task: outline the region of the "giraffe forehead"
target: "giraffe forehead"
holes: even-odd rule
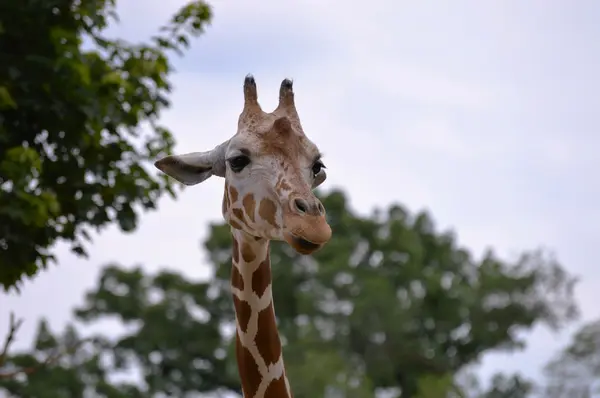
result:
[[[311,160],[320,153],[317,146],[302,133],[293,131],[287,132],[268,131],[263,133],[251,132],[240,133],[233,138],[230,145],[230,150],[234,150],[247,149],[253,157],[270,156],[283,160],[287,163],[304,163],[306,159]]]

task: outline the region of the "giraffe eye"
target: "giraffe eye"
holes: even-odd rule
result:
[[[227,160],[233,172],[239,172],[243,170],[250,162],[250,158],[248,156],[244,155],[238,155]]]
[[[312,167],[313,176],[316,176],[322,169],[326,168],[324,164],[319,160],[314,163]]]

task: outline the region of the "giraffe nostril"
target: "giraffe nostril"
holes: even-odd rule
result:
[[[294,199],[294,205],[297,211],[298,211],[301,213],[307,213],[309,209],[309,205],[307,201],[306,200],[297,198],[298,199]]]
[[[325,212],[325,211],[324,207],[320,201],[318,201],[317,208],[320,214],[324,214]]]

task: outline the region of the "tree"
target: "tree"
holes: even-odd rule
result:
[[[545,395],[550,398],[589,398],[600,392],[600,320],[596,320],[581,327],[574,335],[570,344],[558,353],[554,359],[549,362],[545,368],[547,379]]]
[[[558,328],[577,314],[572,295],[574,280],[551,257],[539,252],[525,254],[513,263],[502,261],[489,252],[479,262],[456,243],[452,234],[437,232],[426,213],[411,215],[399,205],[361,218],[351,210],[343,193],[335,191],[321,197],[335,235],[329,244],[311,257],[300,256],[283,243],[273,242],[271,256],[274,284],[274,296],[289,377],[296,397],[372,397],[377,390],[395,391],[403,398],[435,398],[459,391],[453,377],[489,351],[497,349],[517,349],[523,346],[520,332],[542,322]],[[115,265],[105,268],[97,287],[90,291],[76,313],[77,321],[94,322],[108,317],[120,319],[128,331],[118,337],[94,336],[95,341],[105,342],[94,353],[110,359],[106,374],[110,375],[127,367],[138,367],[145,381],[139,388],[146,397],[161,393],[184,397],[195,392],[240,391],[232,341],[233,308],[229,286],[231,263],[231,241],[228,226],[215,223],[205,244],[215,275],[210,281],[192,282],[175,273],[164,271],[156,275],[146,275],[141,269],[125,270]],[[511,391],[511,380],[498,380],[499,391]],[[27,377],[27,386],[39,384],[34,373]],[[512,391],[524,391],[521,384]]]
[[[532,381],[528,380],[517,374],[510,375],[510,376],[502,374],[497,374],[492,377],[490,388],[485,392],[479,395],[480,398],[527,398],[531,396],[535,390],[535,387]]]
[[[41,398],[79,398],[87,396],[114,398],[150,397],[160,393],[178,397],[185,397],[195,392],[213,392],[221,390],[239,391],[236,369],[225,355],[229,345],[219,329],[221,323],[218,309],[206,305],[208,284],[185,281],[181,276],[166,271],[154,276],[144,275],[140,269],[123,270],[108,265],[103,271],[97,287],[86,294],[86,301],[76,313],[76,319],[81,322],[96,321],[117,316],[129,331],[118,337],[94,336],[82,339],[71,325],[57,338],[49,331],[45,321],[41,321],[34,347],[30,352],[9,357],[0,373],[26,371],[18,373],[18,377],[0,378],[0,391],[4,389],[16,397]],[[114,378],[122,375],[135,368],[140,372],[134,372],[135,379],[141,379],[143,385],[114,382]],[[58,386],[55,390],[48,386]]]
[[[187,47],[190,36],[200,35],[211,16],[210,8],[203,1],[195,1],[182,8],[149,44],[133,44],[106,38],[103,34],[110,22],[116,20],[114,0],[93,1],[57,0],[8,0],[0,8],[0,215],[0,284],[6,289],[17,286],[24,276],[33,276],[53,259],[53,244],[59,240],[71,241],[73,252],[85,256],[85,241],[90,239],[90,230],[100,230],[112,223],[117,223],[122,231],[129,232],[135,229],[140,211],[154,209],[158,198],[166,191],[174,195],[172,182],[163,176],[149,174],[146,163],[169,152],[174,144],[169,131],[157,122],[159,114],[169,103],[167,97],[170,90],[168,75],[172,70],[167,54],[172,50],[180,53]],[[142,123],[150,128],[142,130]]]
[[[111,398],[145,398],[139,387],[129,382],[121,382],[108,379],[107,375],[114,373],[104,364],[101,347],[108,344],[100,340],[82,339],[73,326],[69,325],[61,335],[56,336],[50,330],[45,320],[41,320],[39,324],[33,349],[30,353],[13,356],[10,360],[10,364],[15,374],[8,377],[0,377],[0,390],[4,390],[12,397],[45,398],[61,398],[65,397],[78,398],[89,396]]]
[[[530,381],[517,374],[509,376],[498,374],[492,380],[492,387],[484,396],[484,398],[527,398],[534,392],[534,384]]]

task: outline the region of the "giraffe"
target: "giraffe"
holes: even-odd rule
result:
[[[222,207],[222,215],[230,227],[233,241],[232,258],[231,288],[236,317],[236,358],[244,398],[293,398],[285,369],[273,302],[269,244],[271,240],[285,241],[298,253],[308,255],[323,247],[331,238],[332,232],[325,216],[325,209],[312,190],[323,183],[326,178],[322,156],[317,147],[304,133],[295,105],[292,80],[286,78],[281,82],[278,107],[271,113],[265,113],[259,105],[255,78],[250,74],[245,77],[243,87],[244,105],[238,120],[237,132],[229,139],[209,151],[167,156],[155,162],[155,166],[164,173],[184,184],[192,186],[214,175],[225,179]]]

